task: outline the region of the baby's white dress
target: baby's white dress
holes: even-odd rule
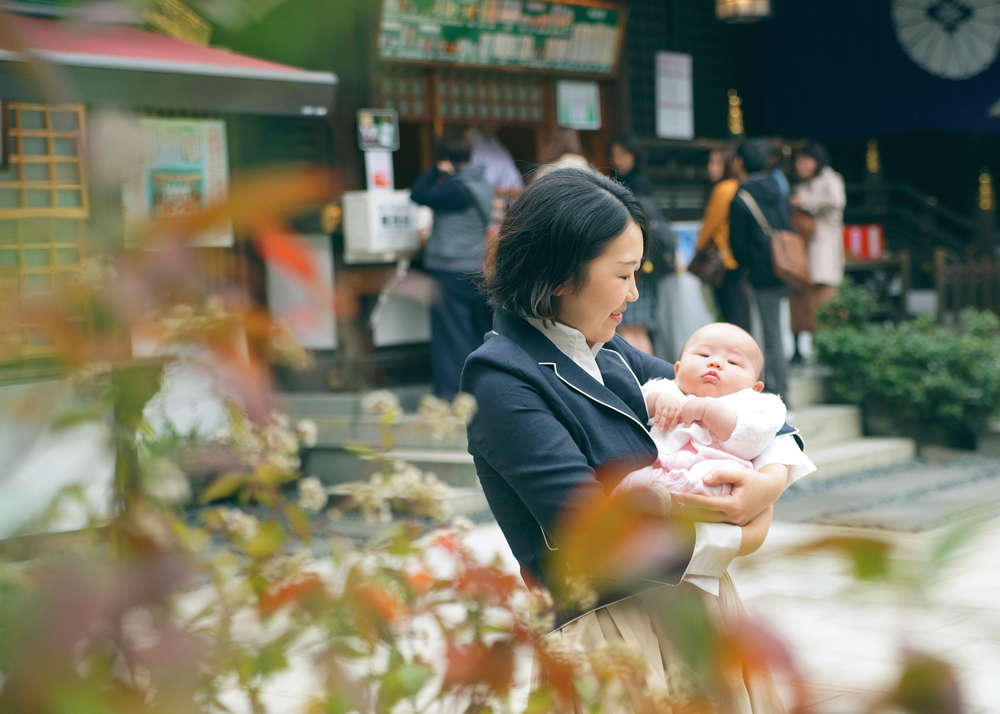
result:
[[[786,409],[780,397],[748,388],[729,395],[713,398],[734,410],[738,416],[736,426],[729,439],[723,441],[715,438],[707,427],[696,422],[686,427],[682,423],[672,430],[663,431],[654,425],[650,432],[660,455],[654,464],[631,473],[622,480],[615,491],[628,490],[660,482],[673,494],[692,493],[715,496],[729,494],[731,484],[709,485],[704,482],[707,476],[722,467],[738,466],[753,470],[751,461],[760,455],[772,442],[785,421]],[[674,380],[656,379],[646,383],[642,388],[644,397],[657,393],[665,393],[677,399],[682,405],[695,397],[681,393]]]

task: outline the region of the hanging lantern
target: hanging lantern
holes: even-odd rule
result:
[[[771,13],[770,0],[715,0],[716,13],[717,19],[730,23],[745,23],[758,21],[769,17]]]

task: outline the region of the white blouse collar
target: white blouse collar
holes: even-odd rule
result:
[[[586,339],[582,333],[578,330],[558,322],[549,321],[548,326],[544,326],[541,320],[534,318],[525,318],[527,322],[537,329],[544,335],[565,355],[604,386],[604,381],[596,361],[596,356],[602,348],[605,343],[597,343],[592,347],[588,346]]]

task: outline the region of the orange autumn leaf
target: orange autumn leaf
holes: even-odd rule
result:
[[[494,567],[483,567],[476,566],[467,568],[461,572],[455,584],[456,591],[469,596],[505,601],[519,588],[519,578]]]
[[[537,647],[534,662],[538,669],[538,681],[544,686],[548,686],[558,700],[566,703],[574,701],[577,697],[575,682],[576,672],[573,664],[570,660],[554,655],[543,647]]]
[[[228,200],[208,207],[204,210],[165,220],[159,219],[148,226],[146,240],[156,241],[165,236],[181,236],[191,240],[206,230],[230,221],[236,235],[241,236],[276,218],[299,212],[306,208],[337,199],[342,191],[342,181],[339,175],[323,167],[308,168],[294,167],[255,172],[234,178],[229,190]]]
[[[407,583],[413,592],[420,594],[425,594],[431,590],[434,584],[434,580],[425,570],[421,569],[405,573],[405,578]]]
[[[403,603],[396,597],[384,589],[373,585],[362,585],[357,590],[358,599],[371,611],[387,622],[393,622],[402,616],[405,611]]]
[[[474,642],[467,644],[449,643],[447,651],[447,667],[443,683],[445,687],[458,687],[485,684],[500,696],[504,696],[510,689],[513,681],[514,667],[514,649],[509,641],[498,641],[489,646],[481,642]]]
[[[316,270],[309,245],[300,237],[270,222],[257,229],[254,245],[264,260],[295,276],[307,281],[312,281],[316,275]]]
[[[326,595],[326,589],[320,577],[314,574],[307,574],[302,578],[269,590],[260,597],[258,604],[258,610],[263,617],[267,618],[286,605],[300,605],[309,601],[314,601]]]
[[[690,558],[690,532],[676,519],[655,514],[650,510],[649,503],[641,494],[626,493],[612,497],[593,497],[581,502],[577,508],[568,510],[566,519],[557,524],[555,534],[556,550],[551,555],[551,567],[564,578],[588,578],[604,576],[620,579],[644,577],[650,573],[680,566]]]

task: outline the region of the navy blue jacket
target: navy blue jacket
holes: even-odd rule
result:
[[[478,410],[468,429],[468,442],[486,498],[524,574],[550,586],[545,562],[554,550],[551,531],[561,517],[585,498],[606,496],[628,472],[652,464],[658,453],[647,426],[648,416],[640,385],[653,378],[674,378],[673,365],[637,351],[616,335],[595,357],[605,382],[603,386],[564,354],[531,324],[500,309],[494,315],[494,331],[487,334],[485,343],[466,360],[461,389],[477,398]],[[678,584],[690,560],[694,541],[693,525],[678,523],[678,528],[687,529],[686,548],[674,563],[666,565],[651,584]],[[607,593],[602,604],[618,598],[624,593]],[[787,425],[780,433],[793,432]]]

